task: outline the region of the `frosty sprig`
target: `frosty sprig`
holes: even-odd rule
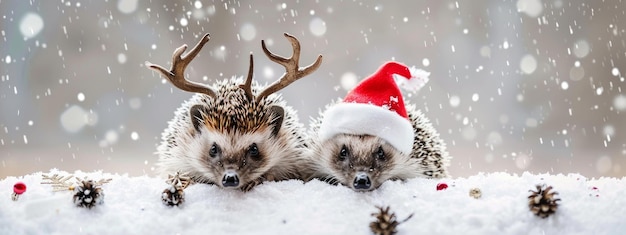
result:
[[[48,184],[52,186],[54,192],[60,191],[73,190],[73,183],[67,181],[73,177],[71,174],[66,176],[60,176],[57,174],[55,174],[51,176],[43,174],[42,175],[42,179],[46,181],[41,181],[41,184]]]
[[[111,181],[113,179],[101,179],[96,181],[85,178],[81,179],[70,174],[66,176],[59,176],[57,173],[51,176],[42,174],[42,180],[41,184],[48,184],[52,186],[53,192],[64,191],[74,191],[73,202],[79,207],[85,207],[90,209],[99,204],[102,204],[104,199],[104,193],[101,186]],[[75,183],[67,182],[74,177],[76,181]]]

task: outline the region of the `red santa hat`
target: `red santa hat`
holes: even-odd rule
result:
[[[327,140],[338,134],[371,135],[381,138],[403,153],[410,153],[413,147],[414,131],[411,123],[408,118],[402,94],[394,80],[396,74],[399,82],[404,88],[415,91],[423,87],[428,80],[429,73],[423,70],[408,67],[398,62],[387,62],[379,68],[377,72],[365,79],[346,95],[343,101],[329,108],[325,113],[319,131],[319,136],[322,141]]]

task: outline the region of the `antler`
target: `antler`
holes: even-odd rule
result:
[[[273,83],[259,94],[256,99],[257,102],[285,87],[297,80],[315,71],[321,65],[322,59],[322,55],[319,55],[314,63],[304,68],[299,68],[300,44],[298,40],[292,35],[285,33],[284,36],[291,42],[293,49],[293,55],[289,58],[282,57],[272,53],[267,49],[264,41],[262,39],[262,49],[269,59],[284,66],[286,70],[285,74],[277,81]]]
[[[239,85],[240,88],[244,90],[245,94],[249,101],[252,101],[253,97],[252,91],[251,90],[251,86],[253,74],[253,56],[254,55],[250,54],[250,62],[248,74],[247,78],[244,84]]]
[[[186,67],[197,55],[205,44],[210,40],[210,34],[205,34],[199,42],[194,47],[191,51],[184,56],[181,56],[183,52],[187,49],[187,44],[183,45],[174,51],[172,61],[172,66],[170,70],[168,70],[161,66],[146,61],[147,66],[158,71],[162,74],[175,86],[182,90],[192,92],[205,94],[215,98],[216,94],[214,90],[207,85],[194,82],[185,79],[184,72]]]

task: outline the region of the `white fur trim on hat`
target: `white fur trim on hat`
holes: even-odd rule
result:
[[[429,79],[430,72],[424,71],[426,70],[419,69],[414,66],[409,68],[411,78],[405,78],[397,74],[393,74],[394,79],[400,86],[406,90],[414,93],[418,91],[428,83]]]
[[[404,118],[393,111],[388,110],[376,105],[357,103],[339,103],[329,108],[325,113],[319,131],[319,136],[322,141],[327,140],[338,134],[347,134],[362,135],[364,134],[376,136],[386,141],[401,152],[409,154],[412,151],[414,138],[414,131],[412,125],[408,119]]]

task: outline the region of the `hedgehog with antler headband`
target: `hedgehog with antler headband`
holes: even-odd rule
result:
[[[214,184],[220,187],[246,191],[263,182],[302,178],[300,170],[301,159],[307,150],[304,140],[305,130],[297,118],[296,111],[286,104],[281,95],[276,93],[293,82],[313,72],[321,65],[322,59],[320,54],[313,64],[305,67],[299,67],[300,43],[294,36],[284,33],[293,47],[293,55],[289,58],[282,57],[270,52],[262,40],[262,49],[270,60],[285,67],[286,71],[279,80],[265,87],[253,80],[253,58],[250,54],[250,65],[247,78],[232,78],[217,82],[212,85],[201,84],[187,80],[184,75],[185,68],[194,58],[210,38],[209,34],[204,35],[195,47],[188,54],[181,56],[188,46],[184,45],[174,51],[171,70],[146,62],[147,66],[159,72],[175,86],[182,90],[197,93],[177,110],[174,117],[162,134],[162,141],[157,150],[158,157],[157,170],[164,175],[175,172],[182,172],[189,176],[193,182]]]

